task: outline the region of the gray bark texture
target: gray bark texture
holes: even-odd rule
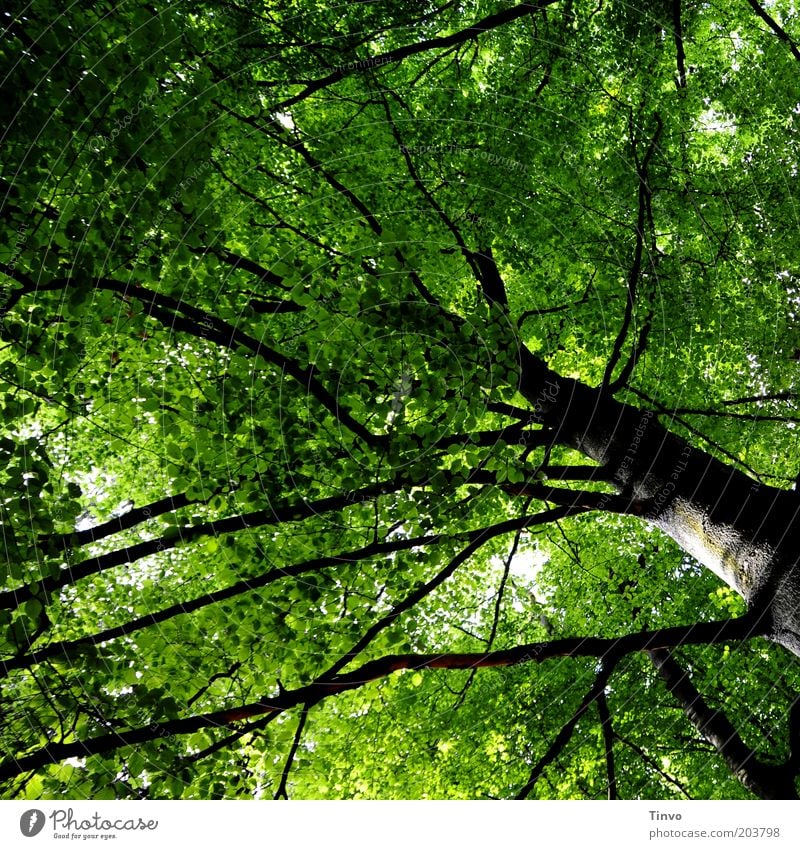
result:
[[[620,493],[648,506],[640,516],[675,540],[682,549],[715,573],[746,600],[751,610],[761,614],[759,631],[800,657],[800,496],[794,492],[759,484],[738,470],[697,449],[662,426],[654,412],[618,402],[607,392],[558,375],[523,348],[520,353],[521,369],[520,391],[533,407],[538,421],[553,429],[555,442],[572,448],[601,464]]]

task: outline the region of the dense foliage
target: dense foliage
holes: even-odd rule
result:
[[[673,432],[761,482],[789,490],[797,473],[800,246],[795,198],[800,120],[800,20],[793,0],[499,3],[494,0],[318,3],[311,0],[73,4],[6,4],[2,82],[0,442],[2,776],[5,797],[182,798],[746,798],[752,792],[718,738],[735,739],[752,763],[800,765],[797,658],[767,641],[673,640],[667,657],[642,640],[608,662],[612,638],[739,615],[744,601],[640,517],[628,514],[594,465],[552,439],[518,389],[520,344],[565,377],[613,385],[617,398],[651,411]],[[665,685],[665,663],[690,674],[682,693]],[[687,706],[723,723],[700,733]]]

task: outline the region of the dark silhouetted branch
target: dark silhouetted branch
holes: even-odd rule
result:
[[[766,22],[777,38],[787,44],[794,57],[800,61],[800,49],[797,44],[772,16],[755,0],[747,0],[750,6],[760,18]]]
[[[613,749],[614,735],[611,717],[608,707],[605,691],[601,691],[596,700],[602,730],[605,756],[608,794],[608,800],[618,800],[618,793],[614,753]]]
[[[673,0],[672,8],[673,12],[673,33],[676,49],[676,60],[678,75],[676,83],[678,88],[685,88],[687,79],[686,70],[686,58],[683,39],[681,16],[681,0]]]
[[[334,69],[327,75],[309,83],[301,92],[282,101],[273,108],[274,112],[282,111],[307,98],[314,93],[338,82],[351,74],[360,73],[400,61],[410,56],[432,50],[446,49],[476,38],[482,34],[544,9],[553,4],[557,0],[540,0],[535,3],[522,3],[486,17],[468,27],[450,35],[418,42],[366,59],[352,61]]]
[[[291,691],[283,690],[252,703],[199,715],[171,720],[70,742],[52,742],[18,757],[9,757],[0,764],[0,780],[8,780],[29,771],[70,758],[104,754],[164,737],[188,734],[207,728],[220,728],[258,717],[262,718],[248,729],[267,723],[274,716],[299,705],[311,706],[330,696],[354,690],[399,671],[413,669],[464,670],[513,666],[522,663],[538,663],[558,657],[620,658],[630,653],[688,644],[714,644],[748,639],[761,633],[753,616],[747,615],[739,618],[632,633],[618,638],[582,637],[520,645],[510,649],[481,653],[402,654],[385,656],[365,663],[351,672],[343,673],[325,681],[316,681]]]
[[[611,653],[602,665],[596,676],[594,681],[571,718],[564,724],[546,752],[537,762],[532,769],[528,780],[515,797],[517,799],[524,799],[529,796],[538,780],[546,768],[552,764],[565,748],[569,742],[579,721],[604,690],[613,671],[622,656]]]
[[[649,651],[649,656],[671,693],[676,697],[690,722],[707,741],[711,743],[725,760],[734,775],[748,790],[763,799],[799,799],[795,784],[798,770],[787,764],[769,764],[759,759],[755,751],[745,744],[738,732],[722,711],[711,708],[693,684],[687,673],[674,659],[667,649]]]

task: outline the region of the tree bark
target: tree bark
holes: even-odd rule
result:
[[[558,375],[523,347],[520,351],[520,391],[533,407],[532,419],[553,429],[555,442],[574,449],[604,466],[604,474],[623,495],[634,501],[650,500],[652,507],[640,517],[673,538],[685,551],[715,573],[746,600],[750,608],[762,614],[763,633],[800,657],[800,570],[798,560],[800,498],[795,493],[764,485],[691,445],[662,426],[653,412],[616,401],[607,391]]]
[[[668,649],[657,649],[649,652],[650,658],[666,684],[668,689],[678,700],[690,722],[717,750],[725,759],[732,773],[741,781],[744,786],[760,798],[778,800],[798,799],[795,781],[798,774],[797,765],[790,760],[782,764],[766,763],[744,742],[736,729],[722,712],[711,707],[696,688],[687,674],[674,659]]]

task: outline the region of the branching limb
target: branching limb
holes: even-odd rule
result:
[[[579,721],[591,706],[603,692],[621,656],[612,654],[606,658],[597,674],[593,683],[585,695],[572,717],[564,724],[548,749],[534,766],[527,781],[516,795],[515,799],[524,799],[529,796],[539,778],[547,767],[551,765],[568,744]]]
[[[87,636],[54,642],[24,656],[5,659],[0,664],[4,674],[52,659],[75,659],[78,663],[82,653],[91,651],[97,646],[122,637],[127,637],[138,631],[164,622],[181,615],[187,615],[211,605],[238,597],[288,577],[294,577],[343,564],[352,563],[440,542],[445,537],[433,536],[397,538],[382,542],[374,542],[362,548],[272,569],[260,576],[252,577],[188,600],[146,614],[138,618]]]
[[[54,534],[42,535],[38,541],[44,552],[50,549],[61,550],[88,545],[119,532],[130,529],[151,519],[196,504],[207,504],[210,499],[222,490],[216,489],[209,492],[207,499],[189,499],[186,493],[178,493],[162,498],[138,508],[134,508],[123,514],[98,525],[84,530],[58,535]]]
[[[299,500],[293,503],[277,505],[272,508],[254,511],[175,530],[160,537],[144,541],[101,555],[89,558],[62,570],[59,574],[0,593],[0,609],[13,609],[31,598],[45,598],[54,592],[85,578],[118,566],[132,563],[146,556],[157,554],[202,537],[237,532],[251,528],[270,526],[301,520],[324,513],[337,511],[401,489],[409,482],[404,477],[398,477],[363,488],[310,502]]]
[[[344,509],[402,489],[412,483],[407,477],[400,476],[359,489],[309,502],[303,500],[177,529],[160,537],[147,540],[90,558],[62,569],[58,574],[0,593],[0,609],[14,609],[32,598],[45,599],[53,593],[80,580],[167,550],[205,536],[217,536],[249,529],[299,521],[314,516]],[[598,509],[621,514],[644,515],[649,508],[649,502],[610,494],[557,488],[537,483],[511,483],[499,480],[495,473],[477,469],[465,478],[455,477],[445,470],[436,473],[453,486],[475,484],[497,486],[510,495],[528,497],[562,506],[574,512]]]
[[[676,82],[677,88],[685,88],[687,76],[686,73],[686,58],[683,39],[681,16],[681,0],[673,0],[672,6],[673,18],[673,33],[676,49],[676,60],[678,75]]]
[[[522,313],[517,322],[517,325],[520,330],[525,321],[530,318],[569,310],[586,303],[588,300],[596,273],[595,270],[592,274],[589,282],[580,299],[576,301],[553,307],[528,310]]]
[[[410,44],[365,60],[357,61],[336,68],[329,74],[310,83],[299,93],[277,104],[272,111],[283,111],[323,89],[338,82],[347,76],[401,61],[410,56],[432,50],[446,49],[476,38],[483,33],[487,32],[526,16],[540,11],[553,4],[557,0],[539,0],[535,3],[523,3],[488,16],[466,28],[447,36],[435,38]]]
[[[206,692],[208,691],[212,684],[219,680],[226,678],[232,678],[242,665],[242,661],[236,661],[226,670],[212,675],[204,686],[200,688],[197,693],[187,700],[187,707],[189,707]]]
[[[687,799],[691,800],[692,796],[688,792],[682,783],[673,776],[664,771],[657,761],[650,755],[640,747],[615,731],[613,733],[614,738],[622,743],[630,749],[646,764],[665,781],[673,786]]]
[[[656,129],[641,162],[637,160],[638,194],[636,229],[636,237],[633,260],[628,274],[627,299],[623,322],[614,344],[612,352],[606,367],[601,387],[613,394],[624,384],[619,378],[612,382],[613,372],[620,358],[632,321],[639,283],[641,278],[644,255],[644,244],[651,190],[648,171],[650,162],[656,150],[663,126],[660,116],[656,113]],[[625,369],[623,373],[632,371],[632,365]]]
[[[307,720],[309,711],[309,706],[305,705],[302,709],[291,747],[286,759],[279,786],[274,796],[275,800],[282,799],[289,800],[287,788],[288,780],[294,760],[300,744]]]
[[[757,0],[746,0],[754,11],[771,29],[778,39],[786,43],[795,58],[800,62],[800,49],[797,43],[764,8]]]
[[[770,764],[760,760],[754,750],[745,744],[738,732],[724,713],[710,707],[691,681],[688,675],[665,648],[649,651],[650,658],[671,692],[681,705],[688,719],[703,737],[714,746],[723,757],[734,775],[749,790],[762,799],[799,799],[794,783],[799,771],[794,763]]]
[[[24,287],[13,292],[8,299],[8,307],[15,305],[22,296],[34,291],[62,291],[80,284],[95,289],[115,292],[127,298],[133,298],[148,306],[148,314],[170,329],[183,331],[231,350],[242,347],[261,357],[292,377],[342,424],[371,446],[380,446],[386,441],[383,436],[372,433],[352,416],[317,378],[313,366],[303,366],[295,360],[273,349],[211,313],[165,294],[153,291],[145,287],[108,278],[94,278],[84,281],[73,278],[57,278],[46,283],[34,284],[34,288]]]
[[[255,276],[258,281],[277,287],[286,292],[291,292],[293,287],[287,285],[281,277],[272,271],[265,268],[256,262],[226,249],[203,246],[189,249],[192,253],[203,256],[209,254],[216,256],[219,260],[235,269],[241,269]]]
[[[605,691],[601,691],[596,700],[602,730],[605,756],[608,793],[608,800],[618,800],[618,793],[614,753],[613,748],[614,734],[612,722]]]
[[[176,493],[134,509],[91,528],[64,534],[50,534],[40,536],[39,543],[44,553],[48,553],[52,548],[59,551],[85,546],[112,535],[135,527],[152,519],[195,504],[206,504],[213,496],[222,492],[222,488],[208,490],[208,496],[203,499],[190,499],[186,493]],[[453,445],[485,447],[495,447],[501,440],[507,444],[529,447],[540,447],[549,443],[546,431],[525,429],[525,422],[498,429],[454,434],[443,437],[436,442],[436,449],[446,448]],[[551,477],[558,477],[553,470],[579,467],[550,467]],[[569,479],[602,479],[598,477],[586,478],[580,476]]]
[[[474,275],[479,281],[479,272],[472,252],[467,245],[463,235],[455,223],[440,205],[421,178],[409,150],[402,137],[392,114],[388,99],[390,95],[404,105],[396,93],[387,89],[382,89],[382,102],[389,127],[406,163],[406,167],[416,187],[453,237],[465,259],[472,269]]]
[[[640,330],[638,338],[634,343],[631,353],[625,365],[608,389],[613,393],[617,391],[622,387],[626,386],[639,360],[646,348],[654,314],[654,309],[652,303]]]
[[[752,403],[757,403],[769,401],[795,401],[800,399],[800,393],[788,390],[783,392],[766,393],[758,395],[745,396],[733,399],[724,400],[720,402],[723,406],[731,406]]]
[[[620,659],[630,653],[688,644],[714,644],[747,639],[762,634],[754,617],[746,615],[739,618],[631,633],[618,638],[582,637],[520,645],[513,648],[482,653],[420,655],[416,654],[389,655],[365,663],[351,672],[343,673],[325,681],[318,680],[290,691],[284,690],[273,696],[267,696],[253,703],[203,714],[69,742],[52,742],[18,757],[9,757],[0,764],[0,780],[7,780],[24,773],[72,757],[86,757],[96,754],[103,754],[164,737],[187,734],[206,728],[219,728],[260,716],[257,723],[248,725],[247,731],[266,723],[279,714],[298,705],[310,706],[333,695],[354,690],[401,670],[416,669],[462,670],[503,667],[526,663],[539,663],[554,657],[593,657],[602,660],[610,658]]]
[[[683,418],[675,414],[673,409],[662,404],[642,391],[631,386],[630,391],[638,397],[654,407],[660,415],[670,416],[670,423],[675,422],[686,428],[689,432],[705,441],[710,447],[719,452],[735,465],[740,467],[757,480],[761,481],[762,477],[758,472],[738,457],[713,440],[701,431],[693,426]]]
[[[485,642],[487,651],[492,649],[496,636],[499,623],[503,599],[510,572],[510,568],[518,549],[521,538],[522,530],[516,532],[509,553],[505,560],[503,574],[495,598],[492,621],[489,635]],[[477,673],[477,669],[473,669],[464,685],[459,692],[458,698],[451,709],[455,710],[463,703],[467,693],[473,682]]]
[[[776,414],[756,413],[737,413],[725,410],[703,409],[679,407],[671,411],[677,416],[694,415],[698,416],[724,418],[752,422],[800,423],[800,416],[788,416]]]
[[[355,209],[377,236],[382,235],[383,229],[378,218],[355,192],[345,185],[314,156],[307,146],[302,143],[297,132],[293,134],[276,122],[271,123],[272,129],[266,128],[259,122],[228,110],[235,117],[253,125],[268,136],[299,155],[313,171],[319,173],[328,184]],[[400,265],[404,268],[416,290],[427,304],[441,306],[425,285],[416,270],[409,264],[401,250],[397,248],[394,254]]]
[[[489,303],[497,303],[506,309],[508,305],[507,296],[504,282],[499,272],[490,246],[478,251],[471,251],[457,226],[438,203],[420,177],[409,151],[403,140],[393,119],[389,105],[387,92],[383,91],[384,110],[392,133],[403,155],[408,170],[415,185],[430,206],[453,236],[461,252]],[[399,98],[392,93],[395,98]]]
[[[522,530],[541,525],[562,518],[564,508],[545,511],[534,515],[499,523],[475,533],[469,544],[450,560],[448,564],[430,580],[420,585],[367,630],[352,648],[338,659],[318,680],[323,681],[333,680],[337,674],[351,662],[374,640],[376,636],[394,623],[400,615],[413,607],[450,577],[462,564],[466,562],[484,545],[492,539],[514,530],[519,534]]]
[[[81,654],[91,651],[98,645],[123,637],[128,637],[135,632],[223,601],[229,600],[265,587],[277,581],[344,564],[359,562],[417,548],[441,544],[451,538],[446,535],[428,535],[372,542],[361,548],[272,569],[260,576],[251,577],[195,598],[180,602],[157,611],[153,611],[138,618],[84,637],[54,642],[27,654],[14,656],[0,661],[3,676],[16,669],[26,669],[47,660],[62,659],[79,661]],[[524,516],[494,525],[459,534],[459,538],[471,542],[481,539],[485,540],[504,533],[521,530],[534,524],[534,517]],[[575,515],[584,511],[568,508],[559,508],[550,512],[556,521],[564,516]]]
[[[533,498],[540,501],[566,506],[573,506],[588,510],[601,510],[626,515],[644,516],[652,506],[652,499],[639,500],[625,495],[614,495],[607,493],[567,489],[551,487],[545,484],[528,481],[518,483],[498,481],[496,473],[477,470],[471,473],[468,482],[497,486],[509,495]],[[598,480],[602,479],[602,471],[594,470],[598,473],[586,479]]]
[[[486,409],[490,412],[496,413],[507,417],[522,420],[530,420],[533,415],[532,410],[519,407],[503,402],[487,402]]]
[[[490,245],[472,255],[477,268],[479,280],[483,293],[489,304],[498,304],[505,310],[508,306],[508,302],[505,284],[499,272]]]

